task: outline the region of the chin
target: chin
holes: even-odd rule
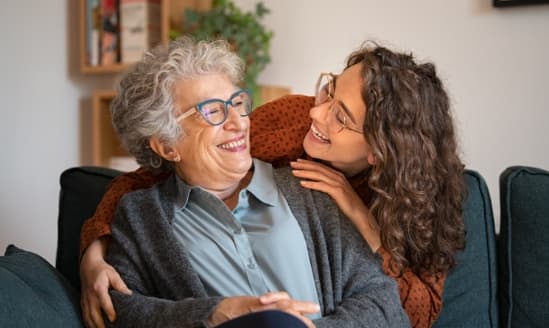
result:
[[[324,160],[323,156],[321,155],[325,153],[325,151],[321,151],[318,147],[311,143],[306,140],[305,140],[302,145],[304,150],[307,155],[316,159]]]

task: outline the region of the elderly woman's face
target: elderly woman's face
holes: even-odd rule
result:
[[[182,160],[176,163],[176,170],[188,184],[201,186],[208,189],[219,190],[227,188],[228,184],[237,182],[245,175],[252,165],[249,143],[249,130],[250,122],[248,117],[243,117],[237,113],[235,109],[229,106],[226,122],[216,126],[208,124],[195,108],[198,103],[211,99],[217,99],[228,100],[239,88],[233,85],[227,76],[223,74],[213,74],[179,82],[176,86],[176,113],[182,114],[188,111],[195,113],[181,121],[184,133],[175,148]]]

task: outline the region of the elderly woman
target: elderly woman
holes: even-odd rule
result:
[[[123,143],[139,164],[150,169],[168,170],[171,174],[163,183],[124,195],[116,211],[107,258],[130,288],[131,293],[111,292],[117,314],[115,324],[130,327],[169,326],[194,327],[218,325],[238,316],[266,309],[277,309],[294,315],[309,327],[335,327],[408,326],[408,320],[400,304],[395,282],[384,275],[367,244],[326,194],[301,188],[289,168],[274,170],[270,164],[250,158],[248,113],[253,109],[248,91],[238,88],[243,68],[242,61],[230,51],[227,43],[222,41],[196,43],[186,37],[163,47],[152,50],[121,81],[111,108],[115,128]],[[93,319],[89,313],[85,317],[88,323]]]

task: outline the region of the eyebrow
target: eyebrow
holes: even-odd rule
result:
[[[346,107],[345,103],[337,99],[336,100],[336,101],[342,108],[345,113],[350,119],[354,124],[357,124],[356,120],[354,117],[354,116],[347,106]]]

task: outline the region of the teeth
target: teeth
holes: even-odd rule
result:
[[[241,139],[237,141],[234,141],[227,143],[219,145],[220,148],[226,149],[230,149],[239,147],[245,144],[245,140],[243,139]]]
[[[325,142],[329,142],[329,140],[330,140],[328,136],[326,136],[319,131],[318,131],[314,125],[311,125],[311,129],[314,136],[321,140]]]

